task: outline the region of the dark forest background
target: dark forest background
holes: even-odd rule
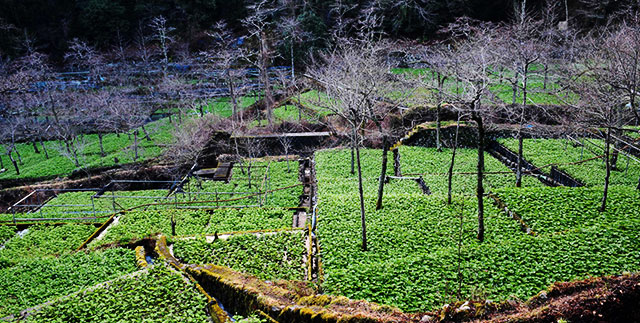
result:
[[[102,50],[108,50],[116,46],[129,46],[139,34],[145,33],[149,22],[153,17],[162,16],[166,17],[170,26],[174,27],[179,39],[193,51],[205,46],[206,36],[203,31],[209,30],[216,22],[224,19],[237,34],[243,33],[241,20],[248,15],[248,8],[255,1],[247,0],[154,0],[147,1],[125,0],[0,0],[0,57],[13,57],[23,54],[25,39],[30,39],[36,50],[50,55],[53,61],[60,60],[72,39],[78,38]],[[375,5],[379,7],[385,17],[383,27],[388,37],[427,41],[438,37],[437,32],[441,27],[461,16],[467,16],[478,20],[498,22],[510,20],[514,15],[514,7],[521,1],[505,0],[484,1],[478,0],[376,0]],[[273,0],[272,6],[285,8],[294,2],[296,9],[295,14],[303,29],[321,40],[335,23],[336,13],[335,8],[340,5],[349,9],[346,15],[356,18],[362,10],[372,5],[372,0]],[[561,21],[567,10],[573,27],[589,28],[605,24],[619,11],[634,5],[636,1],[557,0]],[[544,9],[545,0],[529,0],[526,6],[533,14]]]

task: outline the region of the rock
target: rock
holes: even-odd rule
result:
[[[433,321],[433,317],[428,315],[424,315],[421,319],[420,322],[422,322],[420,323],[429,322]]]
[[[467,312],[471,310],[470,304],[469,301],[467,301],[461,305],[456,311],[456,313],[465,312]]]

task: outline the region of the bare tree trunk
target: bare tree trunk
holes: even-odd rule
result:
[[[458,118],[456,126],[456,130],[453,148],[452,152],[452,156],[448,172],[448,191],[447,204],[451,205],[452,201],[452,182],[453,172],[458,143],[459,128],[460,122],[460,116],[458,116]]]
[[[242,115],[238,113],[238,105],[235,91],[234,86],[233,79],[229,76],[228,75],[227,82],[229,86],[230,96],[232,104],[232,115],[239,119],[235,121],[240,121],[242,124]]]
[[[464,200],[461,205],[460,211],[459,222],[458,242],[457,255],[457,266],[458,286],[457,295],[458,299],[462,299],[462,284],[463,276],[461,268],[462,259],[462,255],[463,231],[463,226],[464,204]],[[451,204],[450,200],[448,204]]]
[[[13,144],[12,142],[13,147],[13,151],[15,151],[16,155],[18,158],[19,163],[22,164],[23,162],[21,156],[17,147],[14,142]]]
[[[357,135],[355,130],[354,129],[351,143],[351,174],[354,175],[355,173],[355,156],[354,152],[356,144],[356,141],[355,136]]]
[[[138,157],[138,130],[134,130],[133,132],[134,138],[134,161],[137,161]]]
[[[294,52],[293,39],[291,39],[290,48],[290,53],[291,69],[291,73],[292,83],[295,83],[295,71],[294,56]]]
[[[442,152],[441,139],[441,127],[440,108],[440,104],[439,102],[436,108],[436,144],[437,150],[438,152]]]
[[[608,193],[609,184],[610,178],[611,166],[609,158],[610,152],[610,147],[611,129],[609,126],[607,129],[606,143],[605,154],[606,173],[604,187],[603,195],[601,203],[600,212],[605,212],[606,208]]]
[[[477,237],[480,242],[483,242],[484,238],[484,204],[483,198],[484,192],[483,183],[484,161],[484,146],[485,132],[482,117],[476,114],[472,117],[477,124],[478,130],[478,139],[477,144],[478,152],[477,175],[477,182],[476,193],[478,208],[478,235]]]
[[[39,141],[43,151],[44,151],[45,154],[45,158],[48,159],[49,159],[49,157],[48,152],[44,143],[40,137]]]
[[[69,141],[68,139],[64,139],[66,150],[68,154],[72,154],[70,146]]]
[[[399,149],[397,148],[393,150],[394,168],[394,176],[402,176],[401,168],[400,157]]]
[[[274,125],[273,124],[272,106],[273,104],[273,95],[271,91],[270,81],[268,73],[268,47],[266,37],[263,31],[260,38],[261,60],[261,68],[263,80],[265,99],[265,106],[267,114],[267,118],[270,126]]]
[[[252,185],[251,182],[251,177],[252,163],[253,162],[249,161],[247,169],[248,181],[248,186],[250,190]]]
[[[379,180],[378,195],[376,205],[376,210],[379,210],[383,208],[382,202],[384,191],[384,186],[387,168],[388,154],[389,147],[388,143],[388,139],[385,134],[383,137],[383,150],[381,170],[381,174]]]
[[[522,126],[520,126],[518,130],[518,153],[517,160],[516,181],[516,187],[521,187],[522,185],[522,174],[523,152],[523,143]]]
[[[519,126],[518,131],[518,155],[516,175],[516,187],[522,187],[522,175],[523,153],[523,135],[522,131],[525,118],[525,112],[527,100],[527,96],[528,92],[527,90],[528,82],[528,69],[529,65],[525,63],[523,74],[522,73],[523,81],[523,86],[522,90],[523,92],[523,96]]]
[[[297,96],[298,98],[298,122],[300,122],[302,118],[302,112],[301,95],[301,91],[298,90]],[[297,84],[296,87],[297,89]]]
[[[151,141],[151,139],[148,132],[147,131],[144,125],[142,125],[141,128],[145,136],[145,138],[147,141]]]
[[[20,175],[20,173],[19,169],[18,164],[14,158],[13,159],[12,153],[11,151],[7,154],[15,169],[16,173],[16,175]]]
[[[543,90],[545,90],[547,89],[548,77],[548,65],[546,62],[544,65],[544,73],[543,86]]]
[[[101,157],[104,157],[105,155],[104,149],[103,146],[103,135],[102,133],[98,133],[99,142],[101,154]]]
[[[358,174],[358,184],[360,204],[361,221],[362,233],[362,250],[367,251],[366,225],[365,216],[365,211],[363,191],[362,171],[361,168],[360,151],[359,146],[357,143],[355,147],[356,153],[357,164]]]
[[[73,141],[76,139],[72,139],[72,140],[70,143],[70,147],[71,155],[72,155],[75,166],[76,167],[80,167],[80,165],[77,153],[77,148]]]
[[[441,118],[440,114],[441,110],[441,105],[442,101],[441,99],[443,86],[446,79],[446,78],[441,76],[439,72],[438,74],[438,103],[436,107],[436,147],[438,152],[442,152],[441,137]]]

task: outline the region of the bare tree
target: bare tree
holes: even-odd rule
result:
[[[227,86],[232,108],[232,117],[235,122],[243,123],[243,117],[239,107],[239,100],[246,90],[243,85],[246,72],[239,68],[242,62],[248,60],[248,53],[246,49],[237,45],[237,39],[232,33],[224,21],[220,21],[214,27],[213,33],[208,34],[215,40],[215,44],[212,50],[202,52],[201,54],[208,63],[214,68],[221,69],[223,74],[223,79]]]
[[[523,1],[519,17],[516,22],[502,30],[502,34],[507,36],[501,38],[496,44],[496,49],[501,55],[500,64],[508,70],[508,79],[512,86],[513,92],[511,106],[507,111],[511,121],[518,125],[517,133],[518,145],[518,157],[516,169],[516,187],[521,187],[523,172],[522,168],[523,160],[523,134],[524,126],[527,121],[526,117],[527,105],[535,104],[535,102],[529,102],[530,98],[528,96],[531,87],[529,82],[531,77],[535,73],[532,69],[532,65],[539,62],[544,54],[544,48],[541,44],[540,38],[541,22],[533,20],[526,16],[525,6],[526,2]],[[517,103],[516,99],[518,93],[521,93],[521,101]]]
[[[99,84],[104,80],[104,75],[105,64],[103,56],[94,48],[90,46],[85,42],[78,39],[73,39],[69,46],[69,51],[65,54],[65,58],[75,70],[85,69],[89,71],[92,83]]]
[[[176,29],[168,25],[166,18],[162,16],[158,16],[151,20],[150,26],[154,31],[154,37],[159,43],[162,56],[163,70],[164,74],[166,77],[169,60],[169,46],[174,42],[174,38],[171,33]]]
[[[579,62],[571,66],[568,72],[571,77],[568,84],[569,88],[576,93],[580,93],[580,99],[574,106],[576,114],[580,116],[580,124],[590,132],[590,127],[605,128],[604,141],[604,160],[606,169],[605,173],[603,194],[599,210],[603,213],[606,209],[609,185],[612,165],[611,160],[611,146],[615,141],[613,140],[614,132],[630,121],[633,115],[630,100],[635,100],[635,94],[629,94],[636,91],[629,89],[635,81],[631,81],[626,78],[633,77],[637,72],[638,66],[631,65],[637,57],[638,49],[633,44],[621,43],[621,38],[632,42],[637,36],[640,40],[640,34],[633,35],[633,31],[622,25],[620,29],[604,33],[601,37],[586,38],[587,45]]]
[[[257,40],[258,52],[248,57],[253,57],[252,64],[258,68],[260,81],[262,87],[264,92],[264,107],[269,125],[273,126],[273,111],[274,100],[273,91],[269,73],[270,66],[275,53],[272,48],[274,41],[270,33],[273,21],[272,20],[276,9],[269,6],[268,0],[258,0],[247,7],[251,13],[242,22],[249,32],[249,36]]]
[[[414,80],[418,89],[410,100],[417,101],[416,104],[423,105],[428,109],[435,107],[436,125],[436,145],[437,151],[442,152],[441,119],[441,111],[447,97],[444,93],[446,83],[450,81],[447,73],[450,71],[455,60],[451,51],[446,45],[439,44],[434,46],[423,47],[419,52],[420,59],[419,63],[423,63],[427,65],[429,69],[416,74]]]
[[[372,42],[370,38],[362,38],[352,45],[343,46],[338,50],[323,57],[322,65],[311,71],[309,76],[323,85],[329,98],[325,102],[326,108],[338,116],[345,122],[349,130],[345,132],[353,136],[350,140],[354,147],[357,167],[362,233],[362,249],[367,251],[365,211],[363,189],[362,170],[360,156],[360,149],[363,145],[365,126],[368,122],[374,123],[383,140],[383,150],[381,175],[379,180],[378,201],[378,207],[381,207],[381,201],[386,173],[387,153],[390,146],[387,133],[383,126],[385,115],[397,105],[384,99],[393,97],[392,93],[397,94],[392,77],[389,72],[389,67],[384,59],[384,47]]]
[[[265,150],[265,145],[263,140],[259,138],[251,136],[247,136],[245,142],[245,148],[247,156],[246,161],[246,166],[248,178],[248,187],[251,188],[252,184],[252,171],[255,164],[257,158],[262,156]]]
[[[283,133],[278,135],[278,140],[283,149],[283,151],[286,157],[287,167],[287,172],[290,172],[290,162],[289,153],[292,147],[292,142],[291,137],[290,137]]]
[[[16,119],[1,128],[0,133],[0,139],[5,149],[5,155],[9,158],[15,169],[16,175],[20,175],[20,171],[18,163],[22,163],[20,155],[16,145],[16,141],[18,132],[22,125],[20,119]],[[15,153],[18,160],[16,160],[13,156]]]
[[[464,18],[449,26],[448,31],[465,38],[455,44],[455,52],[459,61],[451,70],[449,74],[460,83],[460,87],[450,86],[447,91],[453,103],[453,108],[459,112],[470,116],[471,120],[475,122],[478,131],[477,146],[478,153],[476,194],[478,210],[478,240],[484,241],[484,192],[483,181],[485,164],[484,159],[486,130],[488,118],[495,114],[496,105],[487,103],[495,98],[491,90],[492,83],[495,79],[492,75],[494,67],[498,61],[498,57],[495,52],[493,44],[495,40],[492,26],[485,24],[473,24]]]
[[[191,119],[187,120],[183,126],[175,128],[173,134],[173,141],[165,154],[166,158],[175,165],[193,164],[199,159],[205,148],[210,141],[216,131],[219,131],[222,127],[223,120],[212,114],[208,114],[202,118]]]

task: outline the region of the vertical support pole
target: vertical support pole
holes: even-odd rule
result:
[[[178,194],[174,194],[174,207],[177,211],[178,207]]]
[[[115,194],[112,183],[110,183],[111,187],[112,203],[114,214],[116,211]]]
[[[176,234],[175,228],[176,229],[175,213],[172,213],[171,220],[172,235],[175,236]]]
[[[44,217],[42,210],[44,206],[42,205],[41,204],[40,199],[37,193],[37,189],[36,191],[36,199],[37,203],[39,206],[39,212],[41,216],[41,218],[45,218]]]
[[[94,196],[91,196],[92,209],[94,218],[96,218],[96,213],[95,209]]]
[[[627,175],[630,161],[630,157],[631,156],[627,155],[627,161],[625,171],[625,175]]]

